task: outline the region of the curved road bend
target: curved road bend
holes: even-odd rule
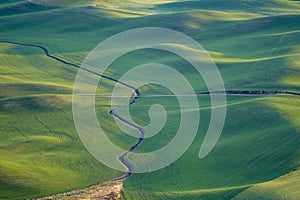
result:
[[[140,132],[140,136],[137,142],[133,145],[127,150],[119,156],[119,159],[124,165],[127,169],[127,173],[122,176],[112,179],[112,181],[117,180],[124,180],[130,176],[133,172],[133,168],[130,164],[125,158],[127,154],[133,151],[140,145],[144,138],[145,133],[142,128],[132,123],[118,115],[115,111],[120,108],[133,105],[141,96],[140,91],[136,88],[130,85],[108,76],[101,74],[67,61],[55,56],[51,55],[46,47],[39,45],[27,43],[16,42],[12,41],[0,40],[0,43],[4,43],[24,46],[38,48],[42,50],[46,56],[66,65],[68,65],[76,68],[81,69],[90,73],[122,85],[132,90],[135,95],[133,99],[127,105],[123,105],[113,108],[108,112],[112,115],[117,118],[124,123],[139,131]],[[196,93],[196,95],[220,94],[237,95],[262,96],[263,95],[281,95],[283,94],[300,96],[300,93],[295,92],[283,91],[235,91],[224,91],[204,92]],[[172,96],[177,96],[175,95],[157,95],[147,95],[144,97]]]

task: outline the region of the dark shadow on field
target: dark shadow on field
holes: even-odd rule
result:
[[[20,1],[20,2],[13,4],[9,4],[5,6],[0,7],[0,17],[7,16],[17,15],[29,13],[33,13],[54,9],[59,7],[53,6],[47,6],[35,4],[25,1]]]

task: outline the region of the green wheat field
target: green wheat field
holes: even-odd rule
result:
[[[284,91],[300,93],[300,1],[282,0],[166,0],[149,1],[143,0],[0,0],[0,199],[30,199],[75,190],[118,177],[125,174],[108,167],[97,160],[86,150],[79,137],[74,124],[72,110],[72,94],[74,82],[78,69],[47,57],[42,49],[16,44],[21,43],[40,45],[48,49],[51,54],[79,66],[93,48],[108,37],[130,29],[144,27],[164,27],[181,32],[193,38],[206,49],[216,64],[223,78],[227,91]],[[278,200],[285,199],[296,200],[300,198],[300,96],[289,94],[274,95],[227,95],[227,117],[221,137],[213,150],[203,159],[198,158],[199,149],[208,128],[211,111],[211,105],[209,95],[198,96],[200,108],[193,108],[184,112],[201,112],[201,119],[197,135],[189,149],[175,162],[166,168],[150,173],[134,174],[123,182],[124,198],[128,200],[179,200],[255,199]],[[152,104],[162,104],[167,111],[168,117],[167,122],[159,134],[145,140],[134,152],[150,152],[161,148],[170,142],[175,135],[180,121],[180,109],[176,97],[161,96],[150,98],[142,98],[130,107],[131,116],[137,124],[144,126],[150,123],[148,111]],[[196,75],[194,68],[183,59],[170,53],[151,49],[145,49],[126,54],[114,62],[106,75],[118,79],[127,71],[137,65],[156,62],[173,67],[188,79],[196,92],[208,91],[204,81]],[[103,80],[96,93],[104,95],[96,99],[96,107],[98,118],[109,139],[123,149],[129,149],[138,139],[121,132],[109,111],[111,107],[109,98],[104,96],[112,93],[115,83],[108,80]],[[171,92],[157,85],[149,85],[140,88],[143,95],[152,94],[167,94]]]

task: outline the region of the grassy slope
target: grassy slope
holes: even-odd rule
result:
[[[295,171],[292,171],[285,175],[270,181],[258,184],[257,184],[238,195],[233,199],[247,199],[251,198],[252,199],[256,198],[263,199],[299,199],[300,170],[296,169]],[[299,130],[300,126],[299,106],[298,106],[300,102],[299,98],[285,97],[281,97],[277,98],[273,98],[268,101],[271,105],[277,108],[284,118],[288,119],[292,124],[295,128]],[[299,155],[295,160],[299,159]]]
[[[0,133],[1,137],[0,148],[1,161],[0,166],[1,198],[5,199],[31,197],[34,197],[82,187],[118,176],[120,173],[107,168],[94,159],[85,149],[77,136],[75,128],[72,122],[71,100],[72,86],[75,74],[75,70],[67,66],[62,65],[44,56],[41,51],[32,48],[1,44],[1,79],[0,120],[1,126]]]
[[[244,191],[235,197],[234,199],[271,199],[277,200],[284,199],[298,199],[299,197],[299,187],[300,169],[295,171],[281,177],[275,179],[271,181],[259,184],[256,185]]]
[[[201,1],[200,2],[174,3],[174,7],[157,6],[151,9],[164,14],[132,19],[116,18],[116,13],[99,10],[91,7],[57,8],[41,6],[37,10],[35,5],[23,3],[2,7],[0,20],[1,38],[40,44],[47,46],[52,52],[73,62],[80,63],[90,50],[102,40],[123,30],[144,26],[160,26],[174,29],[188,34],[200,42],[207,50],[211,51],[224,77],[227,89],[286,89],[299,91],[299,70],[297,58],[299,39],[298,14],[287,15],[289,9],[295,11],[288,1],[269,1],[272,5],[260,3],[254,0],[251,6],[260,7],[259,12],[255,13],[241,1],[228,13],[225,5]],[[116,172],[109,170],[90,157],[78,140],[72,122],[70,104],[70,95],[73,81],[76,71],[44,57],[39,50],[1,44],[1,119],[1,157],[4,161],[1,167],[2,198],[40,195],[75,188],[117,176]],[[209,116],[209,111],[203,110],[202,114],[204,123],[198,138],[181,159],[166,169],[146,175],[135,175],[125,183],[126,195],[131,199],[141,199],[144,193],[151,199],[163,198],[182,199],[208,198],[207,199],[230,198],[253,184],[265,182],[289,172],[298,166],[297,153],[299,146],[299,126],[293,125],[297,112],[292,115],[286,114],[279,107],[280,113],[273,109],[285,101],[290,103],[290,96],[283,99],[273,98],[262,99],[237,97],[230,100],[233,105],[229,107],[229,115],[223,135],[214,152],[204,160],[198,160],[197,155],[206,125],[205,116]],[[115,63],[117,74],[137,64],[147,62],[159,54],[155,52],[137,53],[141,59],[133,60],[136,54],[129,55]],[[175,109],[171,107],[174,116],[165,130],[168,134],[150,139],[142,145],[139,151],[150,150],[161,146],[172,138],[172,123],[176,124],[178,117]],[[125,148],[135,140],[121,135],[116,128],[113,128],[110,138]],[[206,90],[203,84],[198,85],[196,78],[192,76],[193,72],[187,67],[181,70],[193,83],[196,90]],[[147,121],[146,109],[138,104],[132,108],[140,111],[136,119],[141,123]],[[158,59],[179,69],[178,60],[168,55],[163,55]],[[241,198],[250,198],[258,190],[263,191],[259,184],[241,194]],[[104,114],[100,119],[105,122],[107,130],[111,125],[111,118]],[[185,8],[185,12],[171,13],[176,7]],[[157,101],[170,105],[171,99],[162,99]],[[199,5],[199,11],[189,11],[195,4]],[[150,99],[139,102],[146,105],[153,103]],[[117,68],[118,62],[124,64],[122,69]],[[107,111],[108,107],[101,106],[100,111]],[[208,101],[199,99],[202,103]]]
[[[147,199],[166,199],[169,197],[176,199],[227,199],[231,198],[244,189],[248,188],[250,185],[267,181],[284,174],[298,167],[299,163],[299,132],[292,124],[281,116],[277,111],[266,105],[266,102],[272,101],[276,101],[276,97],[257,99],[251,98],[246,101],[228,106],[228,115],[225,127],[219,142],[211,154],[204,159],[198,160],[197,155],[205,129],[205,125],[199,130],[198,137],[189,150],[177,161],[169,167],[159,171],[143,175],[135,175],[125,183],[126,193],[130,199],[143,199],[143,192],[147,197]],[[201,110],[203,125],[209,114],[208,110]],[[241,101],[241,97],[235,97],[230,101]],[[149,141],[148,146],[155,145],[155,141]],[[140,149],[148,149],[142,145]],[[298,188],[292,188],[296,193]],[[168,122],[173,125],[175,122]],[[170,119],[175,120],[174,116]],[[162,132],[164,135],[168,132]]]

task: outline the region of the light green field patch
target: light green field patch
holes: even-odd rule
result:
[[[252,19],[262,17],[262,15],[257,14],[253,13],[241,12],[226,12],[222,11],[204,10],[196,10],[198,11],[193,11],[189,12],[191,16],[198,19],[199,20],[204,20],[211,21],[209,20],[224,21],[234,21]]]
[[[282,115],[290,121],[294,125],[297,130],[300,130],[300,117],[299,112],[300,114],[300,109],[299,104],[300,106],[300,98],[296,96],[297,97],[285,96],[280,96],[282,97],[270,98],[267,102],[272,106],[279,110]]]
[[[299,55],[297,56],[293,56],[288,59],[292,71],[284,77],[283,76],[282,82],[286,84],[293,85],[295,85],[300,86],[300,57]],[[300,47],[299,45],[292,48],[292,53],[295,53],[300,51]]]
[[[122,17],[126,18],[131,17],[138,17],[150,15],[158,14],[161,12],[152,10],[152,8],[156,5],[165,4],[174,2],[178,2],[178,0],[164,0],[152,1],[132,0],[124,0],[126,1],[118,0],[108,0],[104,1],[100,0],[101,1],[97,0],[92,3],[93,6],[106,10],[113,16],[118,17]]]
[[[291,199],[295,199],[295,200],[300,198],[299,190],[300,180],[300,170],[298,169],[283,176],[275,179],[271,181],[264,183],[255,185],[250,188],[239,194],[234,198],[233,197],[234,200],[255,199],[270,199],[274,200]]]
[[[28,2],[35,4],[47,6],[80,6],[89,5],[95,1],[93,0],[62,0],[64,1],[58,0],[28,0]]]

